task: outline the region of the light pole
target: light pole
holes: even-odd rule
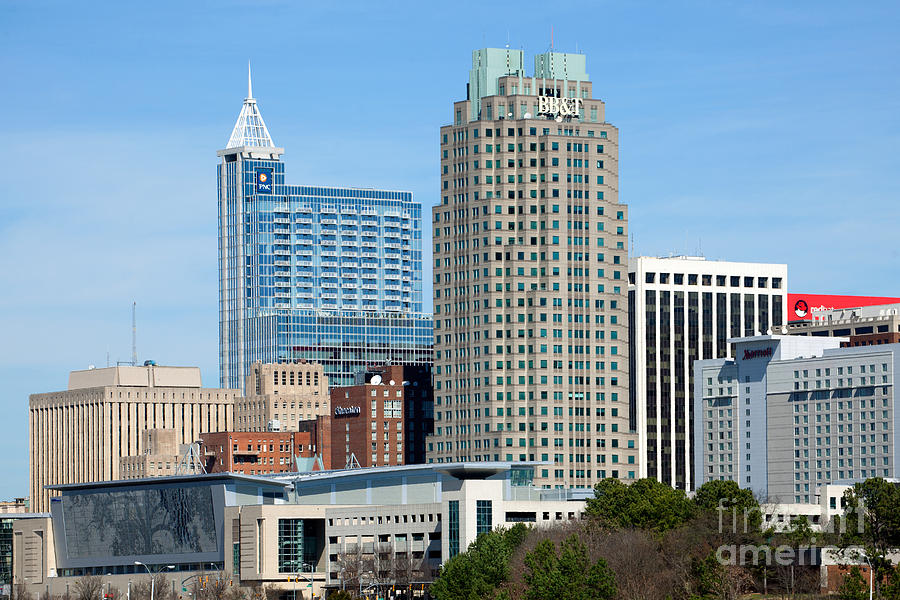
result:
[[[302,562],[300,564],[300,569],[299,573],[303,575],[306,580],[307,576],[305,574],[307,568],[309,568],[312,574],[314,566],[308,563]],[[295,566],[293,593],[293,599],[291,600],[296,600],[296,584],[298,577],[298,572],[296,569],[297,564],[295,561],[294,566]],[[309,584],[310,591],[310,595],[313,596],[313,578],[311,574],[308,578]]]
[[[134,561],[134,564],[142,566],[146,569],[151,578],[151,591],[150,600],[154,600],[155,584],[155,580],[154,573],[150,570],[149,566],[145,564],[140,561]],[[170,570],[174,570],[176,565],[167,565],[166,568]]]
[[[869,568],[870,579],[869,584],[869,600],[872,600],[873,596],[873,575],[874,577],[873,567],[871,562],[866,554],[863,554],[863,558],[864,558]]]

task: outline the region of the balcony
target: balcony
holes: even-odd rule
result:
[[[288,260],[289,261],[281,260],[275,260],[274,262],[275,266],[288,266],[288,268],[291,264],[292,263]]]
[[[278,217],[279,218],[274,218],[273,221],[276,224],[285,224],[289,225],[290,224],[290,220],[291,219]]]
[[[290,256],[291,252],[288,250],[279,249],[275,249],[273,253],[277,256]]]

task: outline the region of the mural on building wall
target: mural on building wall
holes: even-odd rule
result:
[[[146,489],[65,495],[62,500],[65,534],[69,558],[86,558],[96,556],[133,556],[163,554],[175,554],[218,551],[211,488],[204,486],[178,488]]]

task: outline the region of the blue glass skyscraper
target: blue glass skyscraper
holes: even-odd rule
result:
[[[372,364],[432,364],[432,317],[422,312],[422,270],[421,207],[408,192],[365,189],[286,185],[282,149],[274,145],[252,94],[248,72],[248,94],[226,148],[217,152],[222,162],[218,165],[220,376],[222,386],[243,389],[245,377],[253,361],[277,362],[307,359],[325,364],[331,387],[352,384],[356,372]]]

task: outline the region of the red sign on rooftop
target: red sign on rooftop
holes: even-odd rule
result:
[[[819,313],[834,309],[854,308],[875,305],[900,303],[900,298],[892,297],[878,297],[838,295],[804,294],[788,293],[787,321],[801,321],[818,320],[820,317]]]

